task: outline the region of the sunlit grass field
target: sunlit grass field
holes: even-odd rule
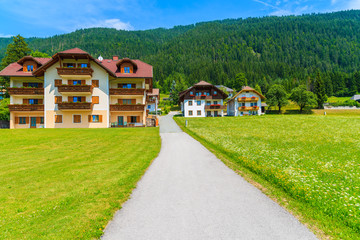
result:
[[[136,128],[132,129],[37,129],[15,130],[0,130],[0,239],[93,239],[101,236],[104,228],[115,212],[128,197],[138,181],[159,151],[161,142],[157,128]]]
[[[353,233],[340,232],[335,238],[349,238],[360,237],[360,123],[360,115],[352,115],[343,116],[293,115],[275,115],[244,117],[205,118],[185,118],[179,117],[174,119],[184,127],[184,122],[188,119],[188,131],[208,143],[218,151],[225,153],[233,164],[244,167],[261,176],[268,181],[287,192],[291,197],[305,203],[341,223]]]

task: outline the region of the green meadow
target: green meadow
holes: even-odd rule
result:
[[[0,130],[0,239],[91,239],[101,237],[104,228],[117,209],[121,208],[121,204],[126,201],[142,175],[159,152],[161,143],[158,128],[134,128],[130,129],[37,129],[15,130]]]
[[[318,235],[322,238],[332,237],[338,239],[360,239],[360,115],[358,111],[351,114],[343,115],[272,115],[245,117],[202,118],[188,118],[178,117],[174,118],[183,129],[201,142],[216,154],[230,167],[241,174],[243,172],[249,172],[249,176],[265,186],[276,186],[273,194],[285,206],[289,204],[294,206],[289,208],[297,213],[311,229],[320,228]],[[185,120],[188,120],[188,127],[184,127]],[[310,226],[315,222],[315,227]],[[283,192],[278,194],[277,190]]]

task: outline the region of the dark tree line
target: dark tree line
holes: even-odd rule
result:
[[[184,77],[184,86],[190,86],[200,80],[204,80],[216,84],[222,84],[239,90],[239,81],[247,80],[247,84],[253,87],[258,85],[265,95],[273,84],[281,84],[289,94],[292,89],[304,84],[308,90],[313,90],[318,71],[324,84],[327,96],[349,96],[360,91],[360,11],[354,10],[324,14],[313,14],[298,16],[250,18],[246,19],[232,19],[200,23],[192,25],[175,27],[171,29],[157,29],[142,31],[120,31],[113,29],[98,28],[79,30],[69,34],[59,35],[48,38],[32,38],[26,39],[31,49],[52,55],[57,52],[74,47],[78,47],[97,57],[101,54],[104,58],[110,58],[114,55],[140,59],[154,66],[154,79],[157,85],[164,92],[169,92],[174,79],[169,79],[177,73]],[[0,57],[4,55],[4,49],[9,42],[0,38]]]

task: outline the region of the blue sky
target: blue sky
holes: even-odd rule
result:
[[[59,0],[55,1],[49,0],[0,0],[0,37],[6,37],[19,34],[26,37],[43,37],[72,32],[77,29],[95,27],[109,27],[128,30],[141,30],[161,27],[170,28],[177,25],[185,25],[203,21],[219,20],[229,18],[242,18],[275,15],[280,16],[285,15],[309,13],[328,12],[351,9],[360,9],[360,0],[297,0],[293,1],[287,0],[226,0],[221,1],[209,0],[192,1],[186,0],[179,1],[165,0],[88,0]]]

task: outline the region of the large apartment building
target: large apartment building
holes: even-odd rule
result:
[[[11,64],[0,72],[0,76],[10,76],[10,86],[8,90],[10,97],[10,128],[102,128],[124,126],[142,126],[146,125],[148,93],[152,93],[152,85],[153,71],[152,66],[139,60],[123,59],[116,57],[112,59],[96,59],[86,52],[76,48],[57,53],[50,58],[36,58],[27,56]]]
[[[179,94],[179,104],[183,113],[184,117],[220,117],[224,116],[224,110],[226,110],[226,106],[224,106],[224,100],[229,96],[215,86],[209,83],[204,81],[200,81],[200,82]]]

